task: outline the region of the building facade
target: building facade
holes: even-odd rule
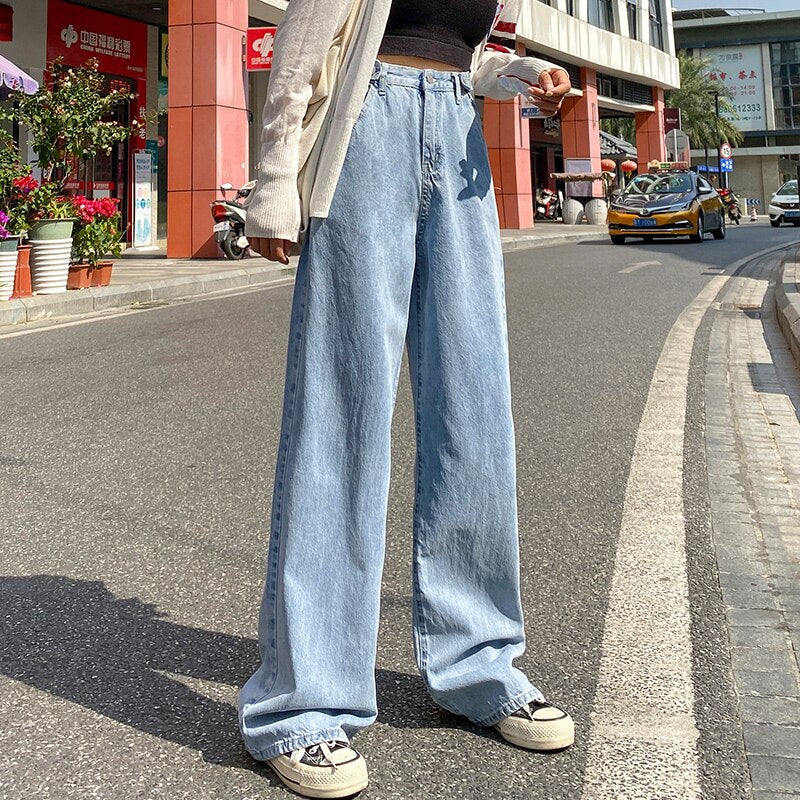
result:
[[[675,32],[676,46],[708,61],[710,78],[730,88],[736,115],[732,120],[743,132],[744,140],[740,147],[733,149],[733,170],[729,176],[730,186],[740,197],[758,199],[764,211],[773,192],[786,180],[797,177],[797,168],[800,163],[800,11],[761,13],[737,13],[720,9],[675,12]],[[692,152],[693,163],[703,163],[706,152],[695,148]]]
[[[145,139],[128,142],[76,175],[73,188],[95,196],[107,194],[121,198],[128,222],[141,222],[142,175],[134,167],[136,153],[150,153],[153,241],[166,246],[170,257],[216,257],[209,206],[223,182],[239,186],[249,180],[258,156],[261,110],[269,81],[269,71],[248,73],[242,60],[247,27],[279,24],[287,0],[145,0],[0,0],[14,11],[13,37],[0,43],[1,53],[40,80],[54,55],[76,65],[92,55],[98,57],[109,81],[121,82],[139,92],[139,101],[123,112],[129,116],[143,108],[165,112],[148,129]],[[538,186],[553,186],[552,171],[599,171],[601,155],[600,117],[635,116],[638,162],[664,158],[663,94],[678,81],[669,4],[663,0],[525,0],[517,29],[518,53],[540,55],[567,67],[575,86],[558,119],[542,119],[520,99],[502,102],[478,98],[491,163],[501,227],[524,228],[533,226],[534,198]],[[589,194],[601,194],[599,182],[584,189]]]

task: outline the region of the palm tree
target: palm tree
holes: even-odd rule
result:
[[[681,109],[681,127],[688,135],[693,148],[708,148],[716,150],[722,140],[726,140],[733,146],[738,146],[744,137],[734,122],[722,115],[736,116],[731,100],[730,90],[722,82],[714,81],[709,78],[710,64],[708,60],[695,58],[686,51],[679,51],[677,55],[679,63],[681,83],[680,88],[666,93],[665,105]],[[635,143],[634,119],[630,118],[614,118],[601,120],[602,130]],[[720,117],[717,121],[713,99],[710,92],[719,92]]]

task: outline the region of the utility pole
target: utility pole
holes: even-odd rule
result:
[[[721,145],[722,143],[719,130],[719,92],[711,90],[707,93],[714,95],[715,101],[715,120],[716,140],[718,175],[718,187],[727,187],[727,174],[723,179],[723,175],[721,163],[722,158],[721,153]]]

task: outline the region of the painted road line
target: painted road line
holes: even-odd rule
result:
[[[681,314],[667,336],[652,379],[638,434],[626,490],[621,526],[603,636],[601,661],[588,741],[583,800],[697,800],[701,797],[695,718],[683,496],[683,453],[689,366],[696,333],[702,319],[731,274],[749,262],[793,245],[782,244],[761,250],[727,266],[725,274],[713,278]]]
[[[637,438],[628,481],[604,632],[598,684],[592,715],[583,800],[659,800],[663,798],[700,799],[694,699],[683,498],[683,448],[689,366],[696,332],[703,317],[729,276],[714,277],[682,313],[669,332],[652,379]]]
[[[639,269],[649,266],[660,266],[663,264],[659,261],[655,260],[639,262],[617,271],[621,274],[631,273]]]

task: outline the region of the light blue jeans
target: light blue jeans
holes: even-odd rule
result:
[[[358,731],[376,720],[375,659],[390,469],[391,423],[403,350],[407,344],[415,405],[417,446],[413,568],[413,632],[418,667],[435,703],[486,727],[542,695],[512,663],[525,649],[520,597],[514,438],[511,410],[502,249],[488,156],[469,75],[376,62],[366,98],[352,136],[328,218],[311,218],[299,261],[291,319],[282,428],[274,489],[267,576],[258,627],[262,665],[240,692],[240,724],[247,750],[258,760]]]

